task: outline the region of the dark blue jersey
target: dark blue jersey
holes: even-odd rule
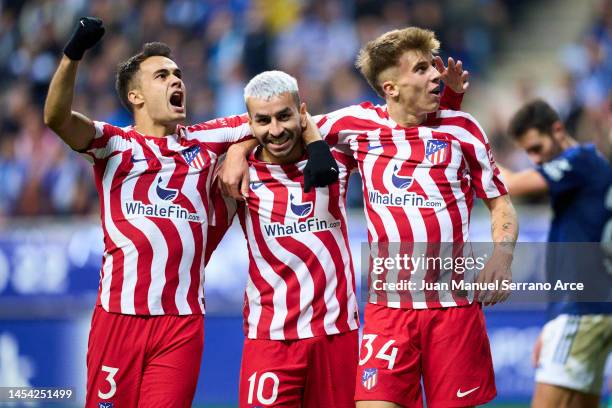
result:
[[[569,242],[576,243],[598,243],[612,241],[612,194],[609,190],[612,184],[612,168],[608,162],[592,144],[574,146],[566,150],[553,160],[542,165],[538,170],[547,181],[553,210],[553,218],[548,238],[551,243]],[[596,286],[603,291],[596,298],[605,299],[610,290],[611,276],[605,266],[605,259],[603,251],[599,250],[600,245],[585,244],[557,245],[549,245],[549,252],[547,258],[547,272],[549,280],[555,280],[555,275],[563,280],[574,278],[578,281],[594,281]],[[550,310],[553,315],[560,313],[579,314],[608,313],[612,312],[612,303],[596,302],[568,302],[551,303]]]

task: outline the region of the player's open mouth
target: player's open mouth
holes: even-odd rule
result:
[[[174,108],[175,108],[175,111],[183,112],[184,108],[183,103],[184,95],[182,91],[176,91],[171,94],[169,101],[170,105]]]
[[[438,86],[429,92],[431,93],[429,94],[432,94],[438,96],[440,95],[440,87]]]

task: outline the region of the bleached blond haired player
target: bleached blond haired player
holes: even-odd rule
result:
[[[358,355],[358,315],[354,273],[348,241],[345,201],[347,182],[355,163],[351,155],[332,148],[332,156],[338,162],[339,180],[328,187],[305,190],[305,172],[314,144],[304,147],[302,132],[316,130],[316,126],[308,121],[305,103],[301,102],[296,79],[281,71],[266,71],[251,79],[244,90],[250,130],[260,144],[248,158],[250,179],[248,195],[244,202],[238,201],[238,217],[247,241],[249,253],[249,272],[245,294],[244,323],[245,338],[240,377],[239,406],[244,408],[256,406],[277,407],[326,407],[349,408],[354,406],[354,378],[356,374]],[[218,231],[211,244],[220,239],[224,231]]]

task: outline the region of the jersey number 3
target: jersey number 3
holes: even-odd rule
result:
[[[104,394],[99,388],[98,393],[98,397],[102,399],[108,399],[112,398],[115,394],[117,389],[117,385],[114,378],[117,373],[119,369],[118,368],[110,367],[103,365],[102,366],[101,370],[108,373],[105,379],[110,385],[110,390]]]

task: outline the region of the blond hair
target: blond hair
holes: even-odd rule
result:
[[[393,67],[398,65],[400,57],[407,51],[417,51],[427,54],[437,54],[441,43],[437,40],[433,31],[416,27],[409,27],[399,30],[393,30],[383,34],[375,39],[367,43],[359,52],[355,65],[359,69],[370,85],[380,96],[384,98],[384,92],[380,83],[380,75],[389,68]]]
[[[294,77],[282,71],[274,70],[263,72],[252,78],[244,88],[244,97],[245,103],[251,97],[265,100],[267,101],[273,97],[278,96],[284,93],[289,93],[297,100],[299,106],[298,86],[297,81]]]

